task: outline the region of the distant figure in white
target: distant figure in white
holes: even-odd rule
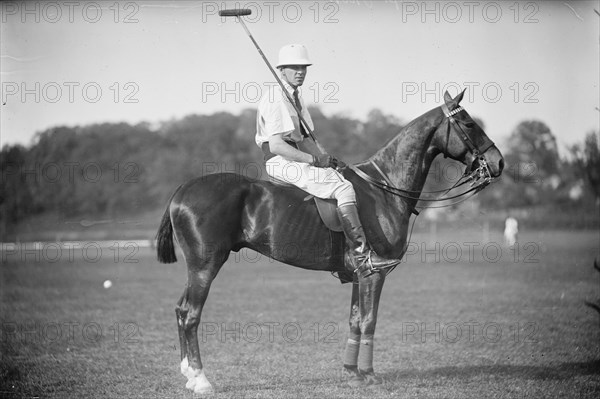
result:
[[[504,239],[507,246],[513,246],[517,242],[518,228],[518,223],[516,219],[510,216],[505,221]]]

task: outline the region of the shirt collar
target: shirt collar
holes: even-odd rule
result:
[[[289,83],[282,79],[281,81],[283,84],[283,85],[290,94],[293,94],[294,90],[296,90],[299,88],[294,89]]]

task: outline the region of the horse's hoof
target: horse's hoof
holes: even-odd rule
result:
[[[195,379],[194,378],[190,378],[186,383],[186,389],[190,390],[194,390],[196,383]]]
[[[187,389],[192,391],[196,394],[206,395],[207,394],[213,394],[214,390],[211,384],[207,381],[200,381],[196,378],[189,379],[186,385]]]
[[[356,366],[345,366],[342,373],[347,385],[352,388],[360,387],[364,385],[364,379],[362,375]]]
[[[360,387],[365,386],[365,379],[360,375],[354,375],[348,379],[347,384],[350,388],[356,388]]]
[[[352,388],[367,387],[375,387],[379,386],[383,384],[383,380],[379,377],[373,372],[367,372],[369,373],[362,372],[356,368],[345,368],[344,373],[347,377],[347,385]]]
[[[363,376],[365,384],[365,386],[379,386],[383,384],[383,380],[374,373],[364,373]]]
[[[199,387],[197,384],[194,389],[195,390],[193,390],[195,394],[200,395],[209,395],[214,394],[214,390],[210,384],[209,385],[204,387]]]
[[[186,384],[186,388],[193,391],[196,394],[210,394],[214,393],[214,389],[210,383],[207,379],[202,369],[199,371],[193,371],[194,375],[190,376]],[[190,369],[188,369],[189,374]]]

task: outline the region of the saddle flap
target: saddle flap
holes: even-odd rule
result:
[[[338,233],[343,231],[342,225],[337,212],[337,200],[333,199],[324,199],[318,198],[310,195],[304,200],[308,200],[313,197],[319,214],[323,222],[327,228]]]

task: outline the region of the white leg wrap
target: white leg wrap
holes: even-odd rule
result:
[[[361,371],[366,372],[373,372],[373,336],[365,335],[361,337],[359,353],[358,360],[358,367]]]
[[[344,361],[344,366],[357,366],[357,361],[359,353],[360,337],[354,337],[359,339],[348,338],[345,350]]]

